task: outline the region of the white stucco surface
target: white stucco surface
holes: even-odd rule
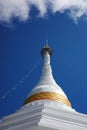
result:
[[[46,100],[38,100],[29,103],[23,106],[17,111],[14,113],[3,118],[2,123],[0,123],[0,130],[74,130],[87,130],[87,115],[76,112],[74,109],[68,106],[62,102],[58,101]],[[36,93],[43,92],[54,92],[63,95],[66,99],[67,97],[66,95],[61,88],[55,81],[52,75],[52,72],[50,64],[50,57],[48,53],[46,53],[46,54],[44,57],[44,65],[42,70],[42,74],[40,80],[37,85],[36,85],[28,96],[28,97]]]
[[[63,107],[62,109],[61,107],[61,103],[57,104],[52,102],[47,102],[41,103],[37,101],[35,101],[34,104],[30,103],[24,106],[19,110],[15,113],[5,117],[0,125],[0,130],[74,130],[87,130],[87,115],[82,114],[75,111],[74,110],[72,111]]]
[[[44,63],[41,76],[40,81],[38,83],[33,89],[28,96],[28,97],[36,93],[41,92],[55,92],[62,95],[67,98],[66,94],[65,94],[61,88],[56,82],[53,77],[52,72],[51,66],[50,63],[50,57],[48,53],[48,51],[44,57]]]

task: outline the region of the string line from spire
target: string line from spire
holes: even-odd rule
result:
[[[36,69],[42,58],[40,58],[29,72],[16,84],[10,89],[2,96],[1,95],[0,100],[4,99],[14,91],[16,91],[16,90],[20,84],[21,84],[28,78],[29,78],[33,71]]]

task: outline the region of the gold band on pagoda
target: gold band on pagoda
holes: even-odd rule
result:
[[[71,105],[68,99],[61,95],[57,93],[53,92],[39,92],[41,93],[36,93],[32,95],[25,100],[24,105],[33,101],[40,100],[53,100],[64,103],[65,105],[66,103],[66,105],[71,107]]]

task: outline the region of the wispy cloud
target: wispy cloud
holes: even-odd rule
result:
[[[34,6],[39,10],[39,12],[38,16],[43,17],[44,17],[48,10],[48,9],[53,13],[59,12],[62,13],[66,12],[74,21],[79,21],[77,20],[83,17],[86,18],[87,16],[87,0],[0,0],[0,22],[11,23],[14,18],[18,18],[19,21],[27,21],[25,20],[29,19],[30,15],[30,11],[33,5]]]

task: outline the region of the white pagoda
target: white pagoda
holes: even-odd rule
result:
[[[87,115],[76,112],[72,107],[66,95],[61,88],[56,82],[53,77],[50,62],[50,58],[52,54],[52,51],[46,43],[46,46],[42,49],[41,54],[44,60],[44,66],[43,64],[42,74],[40,80],[37,84],[32,90],[25,101],[24,100],[24,104],[17,112],[7,116],[3,118],[2,124],[1,122],[0,124],[0,130],[74,130],[87,130]]]

